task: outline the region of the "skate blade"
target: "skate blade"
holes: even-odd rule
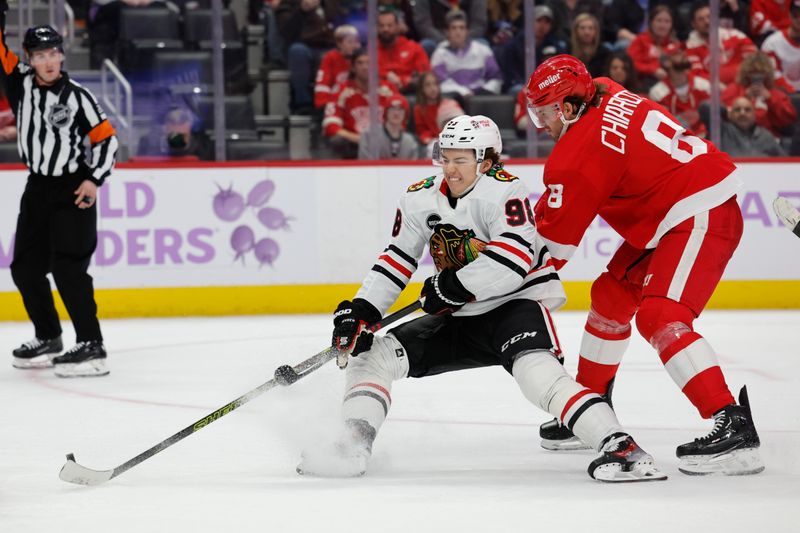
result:
[[[667,480],[668,476],[650,463],[641,464],[628,471],[623,470],[619,463],[609,464],[598,467],[593,473],[594,479],[607,483],[642,482]]]
[[[757,448],[744,448],[714,456],[685,456],[680,458],[679,471],[688,475],[708,475],[719,474],[731,476],[740,475],[753,475],[764,471],[765,466]]]
[[[68,363],[56,365],[54,372],[56,376],[64,378],[81,377],[99,377],[107,375],[110,373],[106,365],[105,359],[96,359],[78,363]]]
[[[541,447],[550,451],[568,451],[591,450],[592,448],[577,437],[571,437],[571,438],[560,440],[541,439]]]
[[[45,354],[31,358],[23,358],[13,357],[12,366],[19,369],[34,369],[49,368],[53,366],[52,359],[60,354],[54,353],[52,354]]]

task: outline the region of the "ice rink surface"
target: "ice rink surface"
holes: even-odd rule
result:
[[[0,427],[0,529],[3,533],[62,532],[336,532],[340,531],[443,532],[781,532],[797,531],[800,486],[800,312],[707,312],[696,325],[718,351],[732,391],[747,383],[767,469],[762,475],[744,477],[691,477],[678,473],[675,446],[711,430],[667,376],[655,353],[636,334],[618,375],[613,403],[622,422],[671,478],[664,482],[612,485],[592,481],[585,472],[593,452],[558,454],[539,448],[538,424],[551,418],[525,401],[512,378],[498,367],[395,383],[391,414],[377,439],[369,472],[364,478],[340,480],[302,478],[293,471],[304,445],[327,438],[338,414],[343,376],[332,363],[288,389],[274,389],[102,486],[72,486],[57,479],[66,452],[74,452],[80,464],[101,470],[115,467],[269,379],[277,365],[301,361],[323,349],[330,340],[330,316],[279,316],[152,320],[107,320],[103,323],[111,373],[109,377],[65,380],[54,377],[51,370],[13,370],[9,350],[32,336],[32,327],[23,323],[0,323],[0,345],[7,355],[0,369],[0,392],[4,413]],[[555,317],[569,370],[574,373],[584,313],[557,313]],[[66,345],[74,341],[71,324],[64,324]]]

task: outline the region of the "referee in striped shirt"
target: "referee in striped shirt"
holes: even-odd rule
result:
[[[13,351],[13,366],[20,368],[37,368],[54,366],[56,375],[62,377],[107,375],[106,353],[98,320],[92,279],[87,271],[97,243],[97,190],[112,171],[118,144],[114,130],[92,94],[61,70],[64,58],[62,37],[50,26],[37,26],[26,31],[23,43],[27,63],[21,62],[5,43],[5,15],[8,8],[7,0],[0,0],[0,62],[7,95],[16,119],[19,153],[30,173],[22,198],[16,233],[11,273],[35,329],[35,338]],[[47,276],[50,271],[75,328],[77,345],[62,354],[61,328]],[[87,136],[91,145],[91,162],[86,160],[84,141]]]

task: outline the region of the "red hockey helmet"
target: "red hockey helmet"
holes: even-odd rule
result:
[[[592,78],[583,62],[570,55],[563,54],[549,58],[537,67],[531,76],[525,89],[529,115],[536,126],[540,128],[556,116],[560,116],[564,98],[570,96],[577,97],[585,103],[591,102],[595,95],[595,88]]]

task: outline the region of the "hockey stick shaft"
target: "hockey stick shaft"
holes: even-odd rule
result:
[[[278,385],[276,379],[271,379],[225,405],[203,417],[166,439],[122,464],[111,470],[100,471],[87,468],[80,465],[76,462],[73,454],[67,454],[67,461],[60,471],[59,477],[64,481],[85,485],[97,485],[116,477],[133,467],[200,430],[264,393]],[[293,367],[298,379],[306,376],[322,366],[328,361],[334,358],[337,352],[334,348],[329,347]],[[370,326],[370,331],[376,331],[389,325],[419,309],[423,304],[418,300],[413,303],[385,317],[381,321]]]

